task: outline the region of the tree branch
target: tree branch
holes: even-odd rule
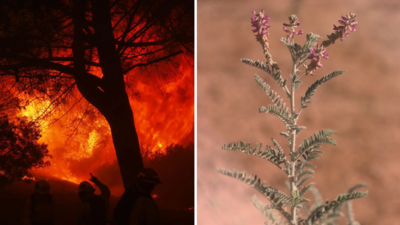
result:
[[[70,61],[68,62],[73,62],[74,58],[72,57],[53,57],[49,58],[45,58],[51,61],[67,62]],[[100,63],[92,62],[94,61],[83,60],[84,64],[91,65],[91,66],[100,67]]]
[[[160,58],[146,62],[147,63],[142,63],[136,64],[130,67],[125,70],[124,69],[124,74],[128,73],[130,71],[135,68],[140,67],[147,66],[154,63],[160,62],[164,60],[166,60],[172,57],[180,54],[184,52],[180,50],[181,51],[176,52]]]
[[[168,43],[170,41],[166,40],[161,40],[159,41],[141,42],[127,42],[119,41],[117,42],[118,46],[127,47],[146,47],[151,46],[164,45]]]
[[[95,82],[96,86],[102,86],[101,83],[101,78],[98,77],[92,74],[85,71],[79,71],[75,68],[69,66],[63,65],[56,63],[54,63],[47,59],[34,58],[22,56],[20,55],[11,55],[7,54],[6,56],[10,58],[15,58],[13,59],[17,60],[21,62],[19,64],[7,65],[0,65],[0,70],[11,70],[32,67],[38,67],[44,69],[55,70],[64,73],[72,75],[77,78],[84,76],[88,79],[89,79],[93,82]]]

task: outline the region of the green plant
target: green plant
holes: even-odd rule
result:
[[[265,64],[261,62],[248,59],[240,59],[244,63],[258,68],[268,73],[281,87],[290,101],[290,108],[285,107],[284,99],[279,96],[261,77],[256,74],[255,79],[257,83],[273,102],[273,104],[259,109],[259,113],[269,113],[280,119],[285,125],[287,131],[279,133],[289,141],[290,150],[289,157],[286,157],[284,150],[275,139],[272,139],[273,146],[267,146],[262,150],[262,144],[253,146],[249,143],[240,142],[224,145],[222,149],[237,151],[256,156],[268,160],[284,172],[289,178],[287,185],[290,192],[290,196],[264,183],[255,175],[246,176],[246,172],[231,171],[217,168],[218,172],[238,179],[250,185],[266,197],[270,201],[270,205],[264,205],[254,195],[253,203],[269,220],[266,224],[312,225],[317,224],[331,225],[338,224],[338,217],[342,215],[343,204],[347,204],[347,216],[348,224],[353,225],[358,224],[355,220],[351,209],[350,200],[366,196],[368,192],[355,192],[355,189],[367,186],[361,183],[350,189],[348,193],[340,195],[334,200],[323,203],[317,189],[312,186],[316,183],[305,184],[307,180],[311,178],[316,167],[308,162],[318,159],[324,153],[319,149],[323,143],[336,146],[336,142],[329,136],[338,133],[329,129],[324,129],[305,140],[296,148],[296,139],[298,134],[307,127],[297,125],[298,119],[303,109],[307,108],[311,102],[310,100],[320,85],[345,72],[340,70],[331,73],[314,82],[307,90],[301,101],[300,109],[296,112],[295,105],[295,93],[302,83],[301,78],[306,75],[313,75],[318,68],[322,67],[321,59],[329,59],[325,49],[338,39],[342,40],[349,35],[349,31],[355,32],[357,23],[356,14],[351,13],[341,17],[339,26],[334,26],[334,32],[328,38],[319,45],[315,42],[322,37],[312,33],[307,34],[305,43],[302,47],[294,41],[294,36],[303,34],[303,30],[295,31],[300,24],[296,15],[289,16],[289,23],[284,23],[284,30],[287,34],[287,38],[280,38],[282,42],[288,47],[293,64],[289,88],[286,81],[282,78],[280,69],[277,63],[273,61],[269,50],[268,33],[267,33],[269,17],[264,15],[264,10],[258,13],[254,11],[251,23],[256,39],[262,46],[267,60]],[[316,202],[310,208],[306,203],[311,201],[303,196],[310,190],[315,196]],[[300,213],[301,207],[306,215],[304,218]],[[284,219],[274,212],[278,211],[283,215]]]

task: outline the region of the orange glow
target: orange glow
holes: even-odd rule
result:
[[[42,132],[42,137],[39,141],[48,145],[49,153],[53,157],[49,160],[52,166],[31,171],[35,175],[58,178],[78,184],[82,181],[90,178],[89,174],[102,166],[112,165],[116,159],[115,152],[108,123],[101,115],[94,117],[88,116],[83,113],[84,109],[88,107],[87,102],[83,100],[64,116],[63,115],[76,100],[71,100],[64,109],[56,111],[51,117],[39,121]],[[128,75],[134,78],[129,81],[138,93],[141,97],[131,96],[130,101],[134,116],[136,128],[141,146],[153,152],[165,153],[165,148],[172,144],[186,145],[195,140],[192,134],[194,127],[194,76],[193,59],[180,66],[181,74],[177,75],[174,82],[161,84],[164,92],[160,90],[159,78],[142,75],[137,70]],[[33,120],[42,114],[44,110],[50,105],[50,101],[34,101],[22,110],[20,116],[25,116]],[[52,119],[60,119],[55,123],[51,123]],[[77,91],[77,100],[82,96]],[[96,75],[101,76],[97,70]]]
[[[20,179],[25,180],[34,180],[32,181],[36,180],[35,177],[29,177],[25,176]]]
[[[154,78],[139,78],[135,80],[136,86],[141,95],[141,99],[131,98],[131,105],[135,116],[135,124],[140,134],[139,139],[142,145],[149,145],[153,152],[158,151],[163,147],[165,147],[173,143],[182,144],[183,139],[192,131],[194,123],[194,75],[193,67],[187,65],[181,67],[183,74],[178,80],[165,86],[165,92],[172,94],[169,96],[164,96],[160,95],[156,98],[155,93],[160,93],[159,87],[152,85]],[[146,118],[144,119],[136,119],[137,118]]]

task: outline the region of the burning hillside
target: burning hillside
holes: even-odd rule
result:
[[[116,159],[109,126],[104,117],[91,107],[89,103],[81,99],[69,112],[58,110],[48,117],[39,121],[42,131],[41,142],[48,144],[49,151],[52,156],[49,167],[33,171],[33,174],[48,177],[54,177],[76,183],[86,180],[89,174],[102,166],[114,164]],[[188,62],[180,67],[182,74],[176,77],[176,81],[169,83],[160,83],[158,78],[137,75],[130,81],[138,95],[130,95],[130,102],[133,110],[140,143],[143,148],[154,153],[164,153],[166,147],[172,144],[186,145],[194,140],[193,130],[194,120],[194,69]],[[33,120],[37,119],[49,105],[51,101],[32,101],[20,114]],[[71,109],[69,105],[64,109]]]

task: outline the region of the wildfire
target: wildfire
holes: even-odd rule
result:
[[[66,159],[80,160],[93,157],[93,152],[97,142],[100,138],[99,134],[94,130],[89,133],[89,138],[88,136],[87,140],[79,143],[79,147],[80,151],[79,152],[75,151],[66,152],[64,156]]]
[[[19,116],[25,116],[29,118],[30,120],[34,120],[39,117],[44,113],[46,108],[48,108],[51,102],[47,100],[43,100],[45,101],[34,101],[30,103],[32,104],[27,105],[24,110],[21,111],[21,115]],[[49,124],[47,120],[40,120],[38,121],[40,125],[40,126],[44,132],[45,132],[48,125]]]
[[[38,120],[42,131],[42,137],[39,141],[47,144],[51,158],[49,160],[52,166],[33,171],[31,173],[48,177],[53,176],[60,179],[69,181],[77,184],[84,180],[88,180],[88,174],[103,166],[113,164],[116,159],[109,126],[106,120],[101,116],[93,118],[86,116],[82,113],[82,108],[86,107],[87,102],[82,101],[65,116],[62,110],[58,111],[50,118]],[[188,63],[180,67],[182,73],[174,82],[163,85],[164,93],[155,81],[159,78],[136,75],[132,82],[136,90],[140,93],[140,97],[132,96],[130,101],[141,146],[145,147],[153,152],[164,152],[164,148],[172,144],[186,145],[188,140],[193,142],[194,137],[190,136],[194,128],[194,71],[192,66]],[[21,111],[21,116],[25,116],[33,120],[39,117],[50,104],[50,101],[33,101]],[[73,127],[73,118],[79,118],[80,122],[75,122],[76,127]],[[55,123],[49,123],[55,118],[59,120]]]
[[[31,177],[25,176],[20,179],[25,180],[31,180],[35,181],[36,180],[35,177]]]

